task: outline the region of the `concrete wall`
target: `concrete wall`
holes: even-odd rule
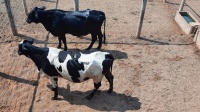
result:
[[[197,27],[200,26],[200,23],[199,22],[190,12],[186,11],[184,12],[177,12],[175,18],[175,20],[182,29],[186,34],[194,34],[195,32]],[[193,22],[187,23],[185,19],[183,18],[181,14],[187,14],[196,22]]]

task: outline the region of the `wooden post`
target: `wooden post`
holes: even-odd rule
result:
[[[79,11],[79,0],[74,0],[75,3],[74,8],[75,11]]]
[[[10,0],[4,0],[6,8],[8,15],[8,16],[10,23],[13,35],[16,36],[18,34],[15,24],[14,17],[11,10]]]
[[[147,3],[147,0],[143,0],[141,11],[139,20],[137,33],[136,38],[140,38],[141,31],[144,17],[146,7]]]
[[[22,0],[23,5],[24,9],[26,15],[28,15],[27,4],[26,5],[26,0]]]
[[[182,0],[179,8],[179,12],[183,10],[183,6],[184,6],[186,0]]]

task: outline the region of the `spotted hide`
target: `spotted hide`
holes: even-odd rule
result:
[[[113,76],[111,72],[112,67],[114,59],[111,53],[106,52],[91,50],[87,51],[83,51],[73,50],[63,51],[59,49],[50,47],[48,48],[42,48],[31,45],[33,44],[33,40],[23,40],[19,45],[18,55],[24,55],[27,57],[32,59],[32,60],[36,65],[39,71],[40,70],[41,70],[48,76],[52,83],[53,88],[51,89],[54,91],[54,95],[53,99],[57,99],[58,93],[58,84],[57,86],[58,77],[61,77],[70,81],[77,83],[79,83],[89,79],[93,79],[95,88],[92,92],[92,93],[85,98],[90,99],[94,96],[94,95],[97,90],[101,85],[101,81],[104,76],[108,81],[110,85],[108,92],[111,93],[113,89]]]

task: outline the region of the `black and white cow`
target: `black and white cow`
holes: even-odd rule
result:
[[[92,41],[87,50],[91,49],[94,43],[97,39],[97,35],[98,36],[99,42],[98,49],[101,49],[102,45],[102,39],[103,35],[101,29],[101,27],[103,23],[104,22],[104,42],[105,44],[105,19],[106,21],[105,13],[101,11],[92,10],[88,9],[83,11],[65,11],[56,9],[48,10],[44,10],[47,8],[43,6],[42,8],[35,7],[29,14],[27,19],[27,23],[32,23],[30,22],[38,23],[42,23],[46,30],[48,31],[55,36],[58,36],[59,42],[58,48],[61,48],[61,40],[63,41],[64,45],[64,50],[68,50],[67,49],[65,34],[71,34],[75,36],[83,36],[89,34],[91,34],[92,38]]]
[[[113,90],[113,78],[114,78],[111,72],[114,59],[111,53],[106,52],[90,50],[81,52],[82,51],[74,50],[62,51],[62,50],[55,48],[44,48],[33,46],[33,40],[23,40],[19,45],[18,54],[20,55],[24,55],[29,58],[34,62],[40,72],[42,70],[49,78],[52,83],[54,94],[55,95],[51,98],[54,99],[52,100],[57,99],[58,93],[58,84],[57,86],[58,77],[61,77],[70,81],[77,83],[82,82],[89,79],[93,79],[95,88],[92,92],[92,93],[85,98],[90,99],[94,96],[94,95],[97,90],[101,85],[101,81],[104,76],[105,76],[108,81],[110,85],[109,88],[108,93],[111,93]]]

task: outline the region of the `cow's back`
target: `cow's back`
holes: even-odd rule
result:
[[[103,69],[103,62],[106,58],[106,55],[110,53],[98,51],[85,51],[81,52],[76,50],[62,51],[52,48],[50,49],[50,53],[48,56],[48,58],[52,65],[54,65],[58,73],[60,73],[62,77],[70,81],[75,82],[80,82],[84,81],[89,78],[98,81],[102,79],[102,74],[101,76]],[[49,56],[50,54],[53,56]]]
[[[99,23],[99,22],[103,22],[106,18],[105,17],[105,13],[101,11],[91,10],[89,10],[89,15],[88,20],[91,21]]]

